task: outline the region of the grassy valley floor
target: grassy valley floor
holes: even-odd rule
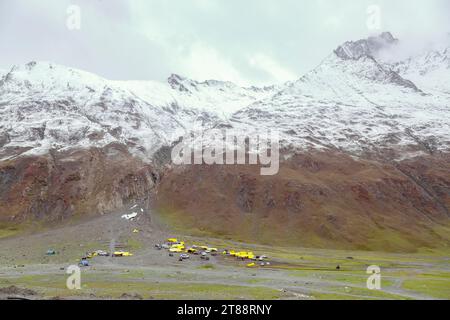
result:
[[[23,297],[31,299],[257,299],[450,299],[450,250],[421,250],[413,254],[403,254],[372,252],[276,247],[234,242],[220,239],[192,237],[168,233],[152,227],[151,218],[142,214],[134,222],[129,222],[116,215],[104,216],[91,221],[81,222],[51,230],[29,235],[18,235],[0,240],[0,298]],[[260,255],[268,255],[271,265],[262,267],[247,268],[247,263],[220,254],[208,261],[201,260],[199,256],[192,255],[191,259],[181,262],[176,257],[169,257],[167,250],[155,250],[154,245],[162,242],[168,237],[177,237],[188,245],[203,244],[223,249],[250,250]],[[112,239],[116,246],[132,252],[134,256],[120,258],[96,257],[89,261],[91,266],[81,269],[81,290],[69,290],[66,286],[68,266],[77,264],[80,258],[87,252],[100,249],[108,250]],[[366,271],[371,264],[381,267],[381,290],[368,290],[366,284],[369,275]],[[49,247],[58,253],[53,256],[45,256]],[[132,233],[137,228],[140,233]]]

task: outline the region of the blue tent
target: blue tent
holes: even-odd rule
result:
[[[83,258],[80,262],[80,266],[86,267],[90,265],[89,264],[88,260],[84,259]]]

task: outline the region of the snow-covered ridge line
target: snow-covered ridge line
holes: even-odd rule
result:
[[[0,78],[0,156],[7,157],[12,154],[26,150],[25,154],[47,153],[49,149],[100,147],[113,142],[117,142],[127,145],[133,153],[148,160],[162,145],[169,145],[175,140],[200,126],[208,128],[222,121],[226,121],[234,111],[272,94],[271,88],[241,88],[230,83],[211,81],[201,83],[179,78],[179,82],[190,83],[188,91],[176,87],[169,77],[169,83],[124,81],[110,81],[90,73],[46,62],[40,63],[32,62],[22,66],[15,66]]]
[[[14,67],[0,75],[0,160],[21,154],[45,153],[52,149],[101,147],[114,142],[126,145],[133,154],[149,161],[162,146],[168,146],[193,130],[223,127],[247,134],[276,129],[282,134],[283,143],[294,148],[332,149],[358,154],[373,150],[396,150],[402,157],[423,152],[434,152],[450,149],[450,90],[446,80],[450,78],[449,50],[434,51],[396,63],[388,63],[377,56],[379,51],[394,50],[398,40],[387,32],[380,36],[343,44],[316,68],[296,81],[279,86],[242,88],[230,82],[211,80],[200,82],[172,74],[166,83],[151,81],[111,81],[91,73],[46,62],[34,63]]]

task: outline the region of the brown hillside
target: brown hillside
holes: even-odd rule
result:
[[[167,172],[158,189],[157,205],[162,218],[170,224],[189,232],[224,236],[238,240],[315,247],[413,251],[420,247],[433,247],[448,246],[450,242],[449,216],[450,200],[450,159],[448,155],[419,158],[398,163],[386,163],[364,160],[356,160],[346,155],[333,153],[310,153],[295,156],[283,163],[279,174],[271,177],[260,176],[258,166],[193,166],[175,168]]]
[[[0,222],[13,222],[17,223],[27,221],[58,222],[75,216],[84,215],[104,214],[121,208],[130,202],[137,201],[144,202],[148,200],[150,193],[159,179],[158,174],[149,166],[132,157],[122,145],[111,145],[101,149],[82,150],[66,152],[55,152],[48,155],[37,157],[22,157],[0,163]]]

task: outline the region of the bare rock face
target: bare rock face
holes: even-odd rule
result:
[[[122,145],[110,145],[105,148],[73,151],[67,152],[52,152],[45,156],[25,157],[0,163],[0,220],[6,222],[13,222],[17,223],[32,220],[56,222],[76,216],[103,214],[114,211],[135,200],[146,202],[159,179],[159,174],[150,166],[132,157]]]
[[[270,178],[260,176],[258,168],[250,166],[191,166],[167,172],[158,189],[158,209],[164,216],[184,230],[195,233],[207,231],[213,234],[246,241],[317,247],[404,251],[413,251],[420,247],[446,246],[450,244],[450,237],[448,233],[450,200],[450,155],[420,158],[396,163],[352,158],[341,153],[315,152],[298,154],[282,164],[279,174]]]
[[[381,49],[387,49],[392,46],[398,43],[398,39],[395,39],[390,32],[384,32],[378,36],[360,40],[354,42],[352,41],[347,42],[337,48],[335,52],[340,58],[345,59],[354,59],[356,60],[364,56],[375,57]]]

